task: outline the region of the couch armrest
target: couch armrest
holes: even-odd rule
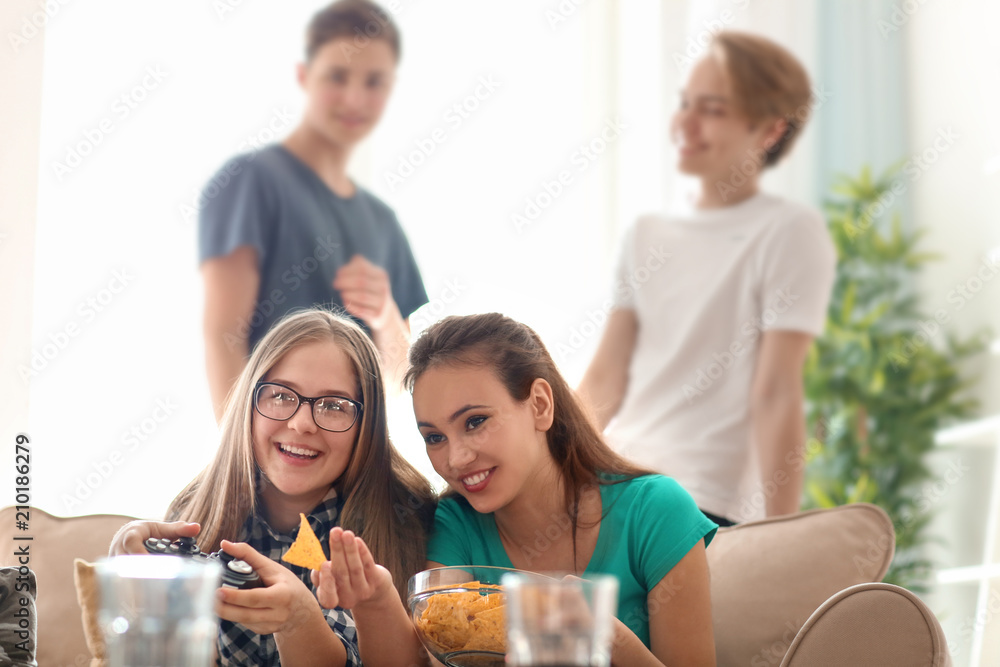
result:
[[[882,667],[886,665],[905,665],[915,667],[951,667],[952,663],[942,627],[923,601],[906,589],[886,583],[868,583],[849,587],[831,597],[813,613],[794,638],[780,667],[831,667],[845,665],[856,667]]]
[[[0,565],[15,565],[15,545],[30,544],[31,561],[30,565],[37,578],[38,593],[37,602],[38,636],[36,657],[39,665],[46,666],[87,664],[92,656],[86,643],[74,583],[74,558],[94,561],[106,557],[111,540],[116,531],[134,517],[115,515],[91,515],[76,517],[60,517],[51,515],[35,507],[30,508],[31,533],[34,539],[30,542],[15,542],[15,507],[0,508]]]
[[[853,585],[882,581],[893,558],[895,541],[893,523],[885,511],[875,505],[860,503],[781,516],[720,529],[707,551],[711,577],[712,608],[717,660],[720,667],[774,667],[780,663],[796,634],[817,608],[837,593]]]

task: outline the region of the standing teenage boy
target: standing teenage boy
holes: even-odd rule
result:
[[[428,300],[409,243],[392,209],[347,176],[347,162],[355,146],[375,128],[389,98],[400,53],[400,33],[385,11],[368,0],[340,0],[317,12],[307,29],[306,62],[298,67],[298,80],[308,100],[300,125],[282,142],[233,159],[209,182],[199,220],[199,256],[205,288],[204,330],[208,379],[217,418],[221,416],[224,402],[255,344],[285,313],[318,305],[343,309],[369,332],[381,356],[387,387],[398,388],[409,346],[408,316]],[[227,184],[211,190],[213,182]]]
[[[608,436],[622,452],[639,464],[675,478],[691,493],[701,510],[720,525],[798,511],[802,486],[802,451],[805,439],[802,371],[812,339],[822,331],[835,271],[835,253],[820,212],[759,191],[760,174],[787,154],[809,115],[811,93],[807,72],[789,52],[766,38],[724,31],[715,38],[707,55],[693,67],[672,122],[672,136],[679,149],[679,170],[697,178],[701,186],[691,210],[683,216],[648,216],[639,219],[626,235],[619,262],[614,306],[599,346],[579,388],[604,427],[613,420]],[[645,265],[652,252],[669,256],[655,271]],[[641,272],[642,284],[632,279]]]

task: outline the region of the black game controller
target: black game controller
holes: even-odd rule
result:
[[[263,582],[249,564],[232,556],[221,550],[210,554],[202,553],[192,537],[183,537],[173,542],[167,539],[150,538],[144,541],[144,545],[147,551],[152,554],[177,555],[207,562],[215,560],[222,564],[222,586],[240,589],[250,589],[264,586]]]

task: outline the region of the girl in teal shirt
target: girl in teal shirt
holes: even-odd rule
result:
[[[447,318],[429,328],[412,346],[406,382],[413,394],[414,412],[433,467],[451,487],[436,509],[434,529],[428,547],[428,568],[443,565],[494,565],[529,570],[615,575],[621,584],[612,661],[617,665],[715,665],[706,547],[718,528],[700,512],[689,495],[674,480],[639,469],[610,450],[560,373],[535,331],[499,314]]]

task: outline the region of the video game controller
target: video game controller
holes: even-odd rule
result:
[[[222,551],[206,554],[201,551],[193,537],[183,537],[173,541],[157,538],[148,538],[144,543],[146,550],[152,554],[176,555],[205,561],[216,560],[222,564],[222,586],[240,589],[250,589],[264,586],[263,582],[249,564]]]

